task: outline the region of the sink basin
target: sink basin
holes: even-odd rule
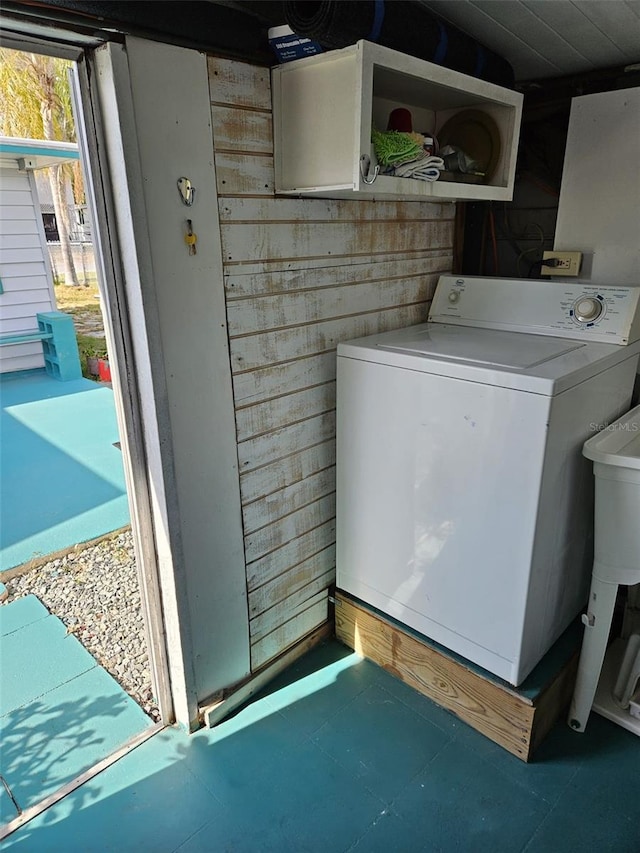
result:
[[[640,472],[640,406],[637,406],[612,424],[608,425],[584,443],[583,455],[598,464],[623,468]],[[594,473],[598,476],[597,470],[594,465]]]

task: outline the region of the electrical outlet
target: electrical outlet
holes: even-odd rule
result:
[[[541,275],[562,276],[577,276],[579,275],[582,258],[582,253],[577,251],[543,251],[543,265],[541,268]],[[560,262],[556,265],[547,265],[544,262],[553,259]]]

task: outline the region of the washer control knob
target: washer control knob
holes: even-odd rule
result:
[[[574,307],[574,317],[580,322],[586,323],[595,321],[602,314],[603,308],[602,304],[598,299],[591,297],[584,297],[577,300]]]
[[[448,296],[448,300],[452,303],[454,304],[458,302],[460,298],[460,293],[457,291],[453,290],[449,292]]]

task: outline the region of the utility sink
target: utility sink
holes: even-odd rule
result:
[[[629,585],[640,583],[640,473],[640,407],[639,405],[585,442],[582,454],[593,461],[595,480],[595,540],[594,575],[605,581]]]
[[[585,442],[583,449],[583,455],[601,466],[607,465],[640,471],[640,406],[637,406],[619,419],[602,430]]]
[[[593,461],[595,481],[594,562],[588,608],[582,619],[585,631],[575,690],[568,719],[569,725],[577,731],[584,731],[591,708],[624,727],[640,735],[640,718],[636,715],[640,680],[640,635],[634,634],[626,640],[617,639],[607,651],[610,629],[619,585],[634,585],[640,583],[640,438],[640,407],[639,405],[586,441],[583,447],[583,455]]]

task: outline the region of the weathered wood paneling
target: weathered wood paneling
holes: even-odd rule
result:
[[[335,464],[335,439],[333,438],[289,455],[247,473],[241,472],[240,484],[242,497],[245,504],[258,499],[263,496],[268,496],[287,487],[298,483],[310,476]]]
[[[333,410],[335,406],[335,382],[329,382],[322,386],[314,386],[238,410],[236,415],[238,440],[244,440],[295,422],[304,420],[314,415]]]
[[[247,561],[252,561],[272,552],[282,545],[295,540],[302,534],[334,518],[335,514],[335,494],[330,494],[279,519],[275,522],[259,529],[245,537],[245,551]]]
[[[273,149],[272,138],[272,122],[270,113],[217,106],[213,105],[212,110],[214,142],[216,150],[235,153],[242,151],[254,153],[265,153],[272,154]]]
[[[319,355],[304,356],[297,360],[236,374],[233,381],[236,404],[240,407],[302,389],[322,384],[335,378],[335,356],[331,351]]]
[[[312,530],[302,534],[298,538],[287,543],[280,548],[249,564],[247,568],[248,589],[251,591],[273,579],[282,575],[292,567],[302,562],[333,544],[335,540],[335,522],[332,520]]]
[[[208,65],[211,99],[213,103],[249,107],[269,111],[271,110],[270,70],[266,68],[219,57],[208,57]]]
[[[327,618],[327,590],[335,576],[335,405],[336,345],[341,341],[425,321],[438,274],[451,271],[455,206],[449,203],[330,200],[275,197],[273,189],[273,148],[269,78],[265,69],[230,60],[208,58],[231,362],[233,372],[250,618],[253,668],[261,667]]]
[[[327,620],[328,610],[327,592],[324,592],[320,601],[312,600],[312,606],[282,624],[265,637],[252,644],[251,649],[251,669],[256,670],[280,654],[290,646]]]
[[[335,412],[331,411],[287,426],[269,433],[246,440],[238,444],[238,456],[241,472],[248,471],[325,441],[335,435]]]
[[[227,264],[240,264],[254,261],[266,255],[272,259],[285,259],[294,257],[357,256],[369,258],[392,251],[407,250],[427,240],[432,248],[451,248],[453,241],[453,222],[448,220],[430,222],[412,221],[363,220],[359,222],[325,221],[298,222],[292,221],[266,222],[221,222],[223,257]],[[299,204],[306,204],[307,200],[301,200]]]
[[[277,197],[273,198],[228,198],[220,200],[220,218],[222,222],[241,223],[245,222],[264,223],[273,223],[284,222],[296,224],[303,222],[353,222],[360,223],[368,221],[395,223],[399,221],[410,222],[432,222],[453,221],[455,206],[450,203],[416,202],[411,203],[382,201],[363,204],[362,200],[333,200],[306,198]],[[419,243],[413,248],[420,248]]]
[[[249,593],[249,606],[250,616],[255,616],[269,609],[290,595],[318,580],[327,588],[335,579],[335,545],[331,545],[290,569],[282,575],[278,576]]]
[[[309,475],[304,478],[268,495],[263,496],[254,501],[247,503],[243,506],[244,529],[247,534],[259,529],[266,525],[295,511],[310,504],[315,500],[333,492],[335,488],[335,465]]]
[[[276,364],[290,360],[292,352],[310,354],[330,351],[334,352],[339,342],[425,321],[427,316],[427,303],[423,301],[417,304],[368,312],[366,306],[362,306],[362,314],[344,317],[286,329],[280,329],[231,340],[232,370],[236,371],[257,369],[266,364]]]
[[[229,304],[227,310],[229,330],[232,337],[292,326],[301,326],[308,322],[308,317],[313,316],[318,321],[361,314],[361,306],[366,305],[368,312],[395,308],[401,304],[425,303],[432,296],[437,280],[437,274],[427,276],[416,276],[412,278],[366,282],[338,287],[267,296],[252,300],[243,300]]]
[[[269,155],[261,155],[234,153],[222,150],[215,155],[217,183],[219,195],[239,194],[250,195],[274,195],[274,172],[273,157]]]
[[[317,257],[271,258],[259,258],[253,261],[246,261],[239,265],[225,264],[225,279],[238,275],[255,275],[263,273],[298,271],[310,271],[322,268],[327,270],[351,266],[359,266],[367,263],[369,259],[362,256],[330,256],[325,255]],[[426,258],[435,254],[444,255],[451,255],[451,249],[432,250],[416,248],[398,253],[392,251],[376,255],[373,261],[377,263],[398,261],[409,258],[413,259]]]
[[[316,580],[281,601],[268,610],[255,617],[251,622],[251,636],[253,644],[266,636],[284,622],[307,610],[317,602],[326,601],[327,593],[326,587],[320,586]]]
[[[254,298],[259,296],[323,288],[334,288],[344,285],[377,281],[391,282],[397,279],[426,276],[450,270],[451,256],[449,252],[434,251],[416,258],[406,258],[401,255],[392,261],[384,260],[370,264],[366,260],[356,264],[345,264],[338,266],[311,268],[307,265],[302,269],[278,270],[249,275],[233,267],[225,279],[228,301],[245,297]]]

